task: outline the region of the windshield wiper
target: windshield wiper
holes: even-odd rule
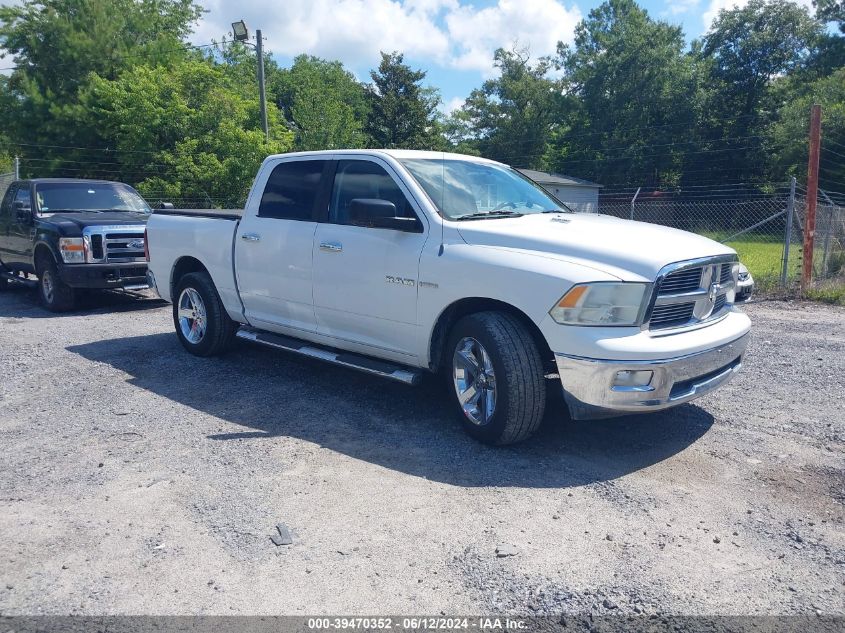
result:
[[[512,211],[493,211],[489,212],[485,212],[473,213],[457,217],[454,221],[460,221],[476,219],[489,218],[493,219],[515,217],[520,217],[525,215],[521,213]]]
[[[102,210],[92,209],[51,209],[41,209],[41,213],[82,213],[86,212],[95,213],[102,213]]]

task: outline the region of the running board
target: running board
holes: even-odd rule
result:
[[[410,385],[418,385],[422,378],[422,371],[389,362],[349,352],[337,351],[322,347],[283,335],[256,330],[247,326],[242,326],[235,334],[239,338],[304,356],[321,360]]]
[[[38,282],[35,280],[25,279],[13,273],[5,271],[0,271],[0,278],[4,278],[18,284],[31,288],[35,288],[38,286]]]

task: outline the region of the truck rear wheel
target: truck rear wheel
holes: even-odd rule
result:
[[[42,254],[37,258],[36,267],[38,279],[38,290],[40,303],[47,309],[53,312],[65,312],[73,309],[76,302],[76,294],[74,289],[63,282],[54,259],[50,255]]]
[[[173,318],[177,335],[184,348],[193,355],[204,357],[218,355],[228,350],[231,346],[237,326],[230,318],[226,312],[210,276],[203,272],[185,274],[179,281],[175,295],[176,299],[173,304]]]
[[[464,317],[456,323],[450,334],[443,368],[448,371],[452,397],[464,429],[473,437],[485,443],[500,445],[515,443],[527,438],[539,428],[545,411],[546,390],[541,357],[533,338],[525,326],[515,316],[502,312],[481,312]]]

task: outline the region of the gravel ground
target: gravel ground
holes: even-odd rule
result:
[[[182,351],[172,330],[168,308],[150,298],[115,294],[92,297],[82,311],[57,317],[39,309],[28,290],[0,294],[0,535],[0,614],[153,614],[478,613],[845,614],[845,309],[798,303],[760,303],[746,308],[756,326],[743,373],[715,394],[663,414],[575,424],[553,405],[540,435],[517,447],[487,448],[466,437],[445,406],[436,380],[411,388],[244,344],[222,359],[199,360]],[[289,527],[294,543],[277,547],[269,540],[279,522]]]

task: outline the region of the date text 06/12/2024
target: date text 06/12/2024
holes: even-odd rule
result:
[[[405,617],[401,618],[379,617],[337,617],[309,618],[307,624],[308,629],[317,630],[345,629],[350,630],[387,630],[394,629],[421,630],[518,630],[526,628],[526,623],[522,620],[516,618],[483,617]]]

